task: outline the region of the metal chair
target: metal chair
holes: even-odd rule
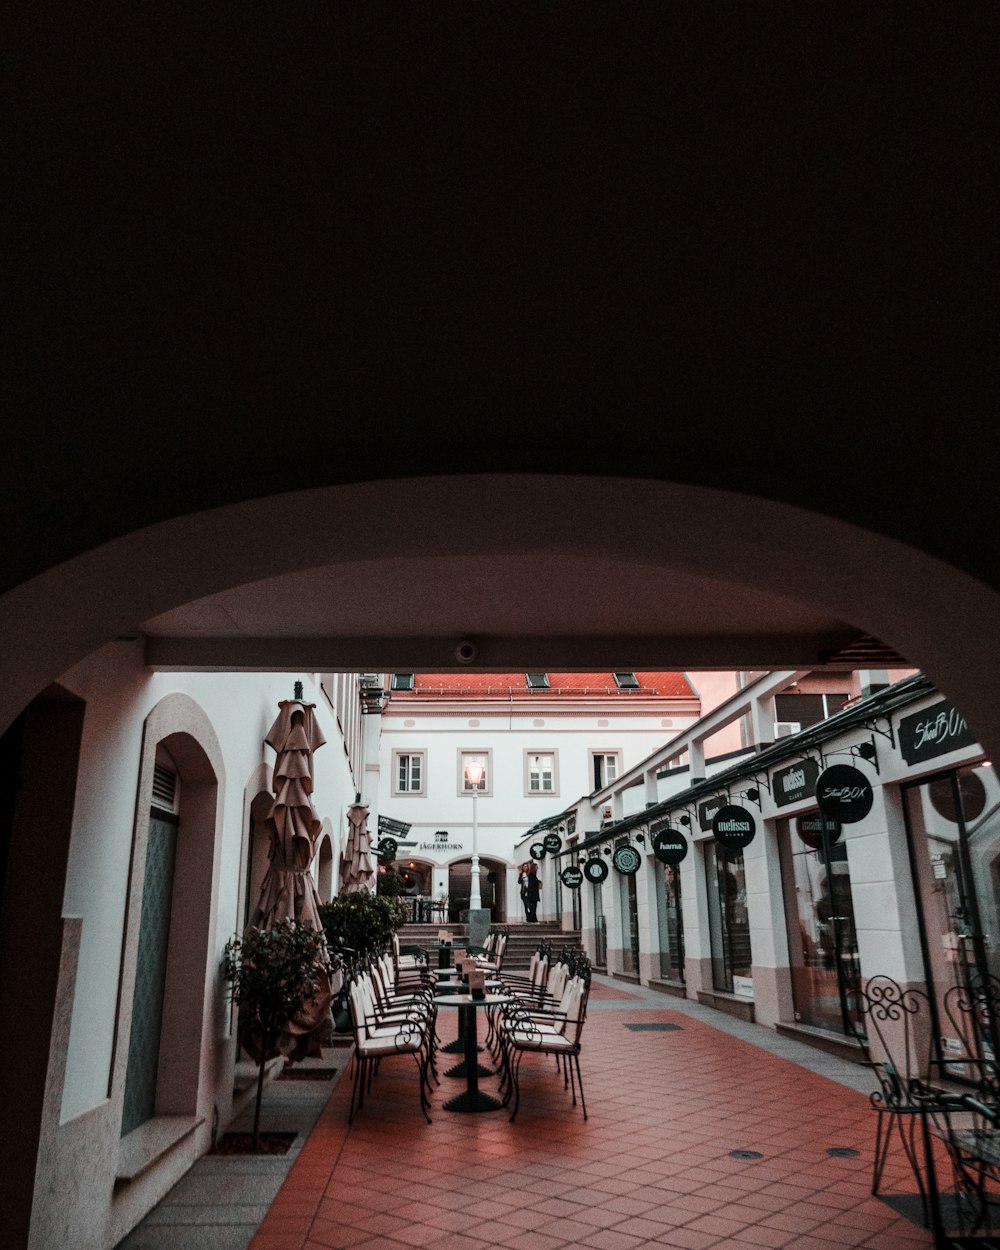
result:
[[[848,991],[849,1019],[853,1033],[878,1081],[878,1088],[868,1098],[877,1115],[876,1137],[871,1192],[877,1196],[894,1131],[898,1138],[918,1185],[926,1226],[930,1215],[928,1191],[921,1165],[924,1149],[917,1135],[931,1109],[948,1107],[950,1097],[930,1080],[935,1062],[932,1055],[933,1023],[928,995],[918,988],[904,989],[889,976],[879,975],[868,980],[864,987],[853,987]]]

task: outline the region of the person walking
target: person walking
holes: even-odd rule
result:
[[[524,903],[526,919],[527,923],[537,923],[537,907],[540,895],[541,882],[538,876],[537,864],[532,861],[526,865],[526,879],[522,887],[522,896]]]

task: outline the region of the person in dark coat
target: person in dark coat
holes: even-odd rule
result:
[[[531,923],[537,923],[537,907],[540,894],[541,886],[536,863],[532,861],[524,866],[525,871],[523,875],[521,891],[525,909],[526,922]]]

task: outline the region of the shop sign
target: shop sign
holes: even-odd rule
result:
[[[703,832],[712,829],[715,815],[727,802],[726,795],[717,795],[700,804],[698,808],[699,821]]]
[[[825,838],[828,845],[834,845],[839,839],[842,832],[842,825],[838,820],[820,813],[812,813],[798,817],[797,830],[800,840],[814,850],[820,849]]]
[[[754,838],[756,831],[756,822],[751,812],[744,808],[728,803],[715,813],[712,824],[713,837],[728,850],[738,850],[748,845]]]
[[[688,852],[688,845],[686,839],[679,832],[668,825],[662,825],[651,830],[651,843],[654,855],[659,862],[676,867],[683,861]]]
[[[588,881],[598,884],[603,882],[608,877],[608,867],[604,860],[597,856],[593,856],[586,861],[583,868],[583,872]]]
[[[865,775],[851,766],[838,764],[827,768],[819,777],[816,784],[816,797],[822,812],[840,822],[848,824],[856,823],[864,818],[872,808],[874,796],[873,788]]]
[[[377,824],[379,835],[395,834],[399,838],[403,838],[411,830],[411,824],[380,815]]]
[[[570,889],[578,889],[582,882],[584,874],[582,870],[576,866],[568,866],[562,870],[560,875],[562,883]]]
[[[819,767],[815,760],[803,759],[790,766],[777,771],[772,776],[772,789],[775,804],[780,807],[801,801],[814,795],[816,781],[819,774]]]
[[[456,851],[464,849],[462,844],[458,842],[444,842],[435,840],[434,842],[423,842],[419,844],[420,851]]]
[[[546,848],[542,842],[536,842],[531,845],[529,852],[532,858],[536,860],[540,860],[544,858],[546,854]]]
[[[948,700],[943,700],[922,711],[900,719],[898,726],[898,735],[901,752],[906,763],[912,765],[976,743],[976,739],[967,722]]]
[[[754,998],[753,982],[752,978],[733,975],[733,993],[737,996],[750,999]]]
[[[612,861],[615,868],[622,875],[634,875],[638,870],[641,864],[641,856],[634,846],[630,845],[617,846],[612,857]]]
[[[562,848],[562,840],[558,833],[549,833],[544,836],[542,844],[548,853],[558,853]]]
[[[391,861],[395,858],[398,848],[398,844],[395,839],[388,837],[382,837],[380,840],[376,849],[379,857],[385,861]]]

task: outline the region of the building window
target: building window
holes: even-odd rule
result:
[[[526,796],[537,795],[553,796],[558,792],[557,757],[555,751],[541,752],[525,751],[524,756],[524,779]]]
[[[393,795],[403,795],[424,794],[425,760],[425,752],[393,751]]]
[[[593,780],[593,789],[598,790],[603,789],[617,779],[621,772],[621,751],[607,752],[591,751],[592,766],[591,773]]]
[[[638,689],[640,684],[635,674],[631,672],[616,672],[613,675],[619,689]]]
[[[795,724],[803,729],[821,722],[842,709],[848,698],[847,694],[777,694],[774,700],[776,721],[780,723]]]
[[[526,676],[527,685],[529,689],[548,689],[550,686],[549,678],[547,673],[527,673]]]
[[[475,789],[478,794],[492,795],[492,751],[463,751],[459,752],[458,794],[471,794],[473,790],[466,771],[469,765],[478,765],[482,770],[479,782]]]
[[[393,674],[391,687],[393,690],[410,691],[414,689],[414,673],[397,673]]]

